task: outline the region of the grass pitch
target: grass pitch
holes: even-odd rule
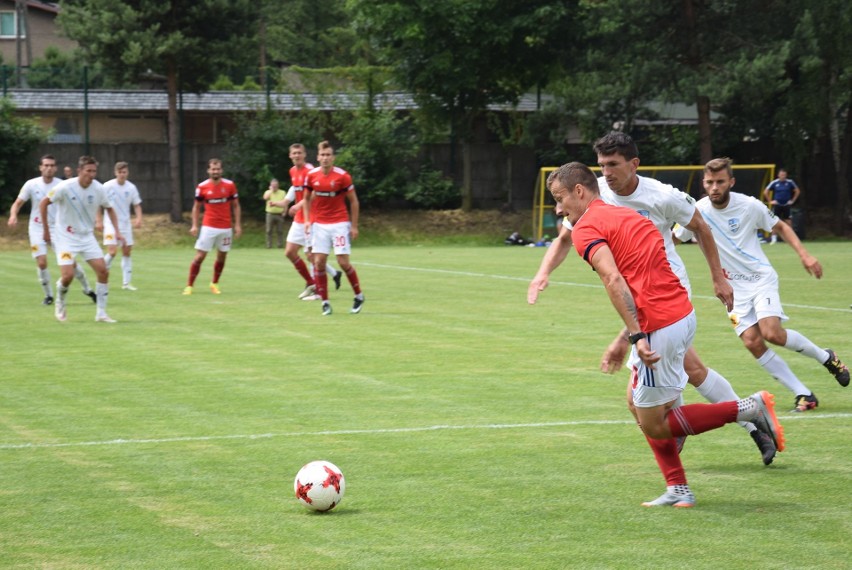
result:
[[[776,393],[789,448],[765,469],[750,438],[736,424],[689,440],[682,456],[699,506],[686,510],[641,508],[640,504],[665,489],[650,452],[623,404],[627,372],[608,377],[597,370],[600,354],[621,326],[596,276],[573,252],[535,306],[525,304],[526,288],[545,250],[519,247],[356,247],[353,257],[368,299],[361,315],[347,314],[353,298],[347,284],[332,293],[333,316],[321,317],[319,304],[297,300],[302,284],[281,251],[238,247],[229,256],[218,297],[207,291],[213,259],[206,260],[192,297],[181,296],[192,248],[146,250],[143,243],[134,250],[134,293],[120,290],[117,260],[108,307],[117,324],[94,323],[94,307],[75,283],[69,295],[68,322],[59,324],[41,301],[34,265],[26,251],[0,252],[3,394],[0,400],[0,566],[7,568],[440,568],[444,569],[499,568],[848,568],[852,522],[848,500],[852,457],[852,389],[841,389],[818,363],[782,349],[776,349],[821,399],[818,411],[801,415],[789,413],[794,398],[756,364],[732,332],[721,306],[711,295],[706,267],[697,246],[681,246],[692,277],[699,323],[696,346],[704,361],[728,378],[742,397],[763,388]],[[807,243],[827,271],[821,282],[807,276],[791,249],[781,244],[767,249],[782,278],[782,298],[792,327],[851,362],[852,247],[846,243]],[[303,463],[317,459],[331,460],[343,470],[348,486],[342,504],[326,515],[308,512],[293,498],[292,480]],[[702,401],[687,387],[687,401]]]

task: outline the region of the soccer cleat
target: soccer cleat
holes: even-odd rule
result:
[[[129,283],[122,285],[122,289],[124,290],[135,291],[139,290],[136,287]]]
[[[847,387],[850,382],[850,374],[848,368],[837,356],[833,350],[826,348],[825,350],[828,352],[829,356],[828,360],[823,364],[827,370],[831,373],[842,387]]]
[[[306,301],[313,301],[320,300],[322,299],[320,295],[315,293],[301,298],[301,300]]]
[[[106,313],[101,313],[95,316],[95,322],[114,323],[118,322],[117,321],[108,316]]]
[[[355,314],[360,313],[361,310],[365,301],[364,297],[360,298],[356,297],[355,296],[352,308],[349,313]]]
[[[97,303],[97,296],[95,292],[91,290],[89,291],[83,291],[84,295],[88,296],[91,299],[93,303]]]
[[[58,297],[55,304],[55,318],[61,322],[63,322],[67,319],[65,302],[62,297]]]
[[[212,294],[216,295],[220,295],[221,291],[217,284],[211,282],[210,285],[210,290]]]
[[[758,429],[750,433],[752,438],[760,451],[764,465],[770,465],[775,457],[777,449],[771,437]]]
[[[316,290],[315,285],[311,284],[311,285],[306,286],[302,293],[299,294],[298,298],[300,299],[304,299],[304,298],[315,294]]]
[[[186,286],[183,290],[182,294],[185,295],[192,295],[193,293],[193,287],[191,286]]]
[[[779,422],[775,413],[775,406],[774,395],[766,391],[760,391],[750,397],[755,401],[757,408],[757,415],[752,421],[756,427],[771,437],[779,453],[785,449],[785,440],[783,428]]]
[[[809,395],[797,395],[794,404],[793,412],[804,412],[816,409],[819,404],[818,400],[815,395],[812,393]]]
[[[335,290],[339,290],[341,283],[342,275],[342,271],[338,271],[333,278],[333,280],[335,284]]]
[[[322,314],[323,316],[327,316],[332,314],[332,308],[329,302],[328,301],[324,301],[322,305]]]
[[[54,298],[51,296],[46,296],[43,301],[42,304],[46,306],[52,305],[54,302]]]
[[[690,492],[686,494],[676,494],[668,491],[653,501],[643,502],[642,506],[648,507],[663,506],[671,506],[679,508],[689,508],[695,506],[696,500],[694,494]]]

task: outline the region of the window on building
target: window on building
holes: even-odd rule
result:
[[[18,22],[18,18],[16,16],[16,12],[12,11],[0,11],[0,38],[17,38],[17,33],[16,22]],[[21,32],[22,37],[25,36],[25,27],[22,25]]]

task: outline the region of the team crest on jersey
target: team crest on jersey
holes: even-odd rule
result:
[[[650,219],[650,212],[647,210],[637,210],[637,214],[638,213],[642,216],[648,219]]]
[[[87,195],[87,200],[88,204],[93,204],[94,202],[94,197],[93,195],[89,195],[88,197]]]
[[[740,225],[740,221],[739,218],[732,218],[728,220],[728,225],[729,229],[732,233],[736,233],[739,229]]]

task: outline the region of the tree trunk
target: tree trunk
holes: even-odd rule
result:
[[[472,188],[472,150],[470,141],[466,140],[462,144],[463,156],[463,172],[462,195],[462,210],[467,212],[472,210],[473,201]]]
[[[179,133],[179,123],[177,107],[178,83],[178,76],[176,67],[171,63],[168,72],[168,134],[169,156],[169,177],[171,197],[171,221],[175,223],[182,221],[182,198],[180,188]]]
[[[832,126],[832,145],[837,145],[833,152],[835,159],[837,194],[834,224],[834,232],[838,235],[845,235],[845,231],[852,220],[852,212],[850,212],[850,160],[849,153],[852,146],[852,111],[846,109],[846,120],[843,135],[839,134],[840,125],[838,125],[840,112],[839,105],[833,104],[832,122],[837,126]],[[837,141],[833,133],[837,132]]]
[[[711,124],[710,115],[710,100],[708,96],[698,95],[697,102],[699,140],[700,160],[701,165],[708,163],[713,157]]]

